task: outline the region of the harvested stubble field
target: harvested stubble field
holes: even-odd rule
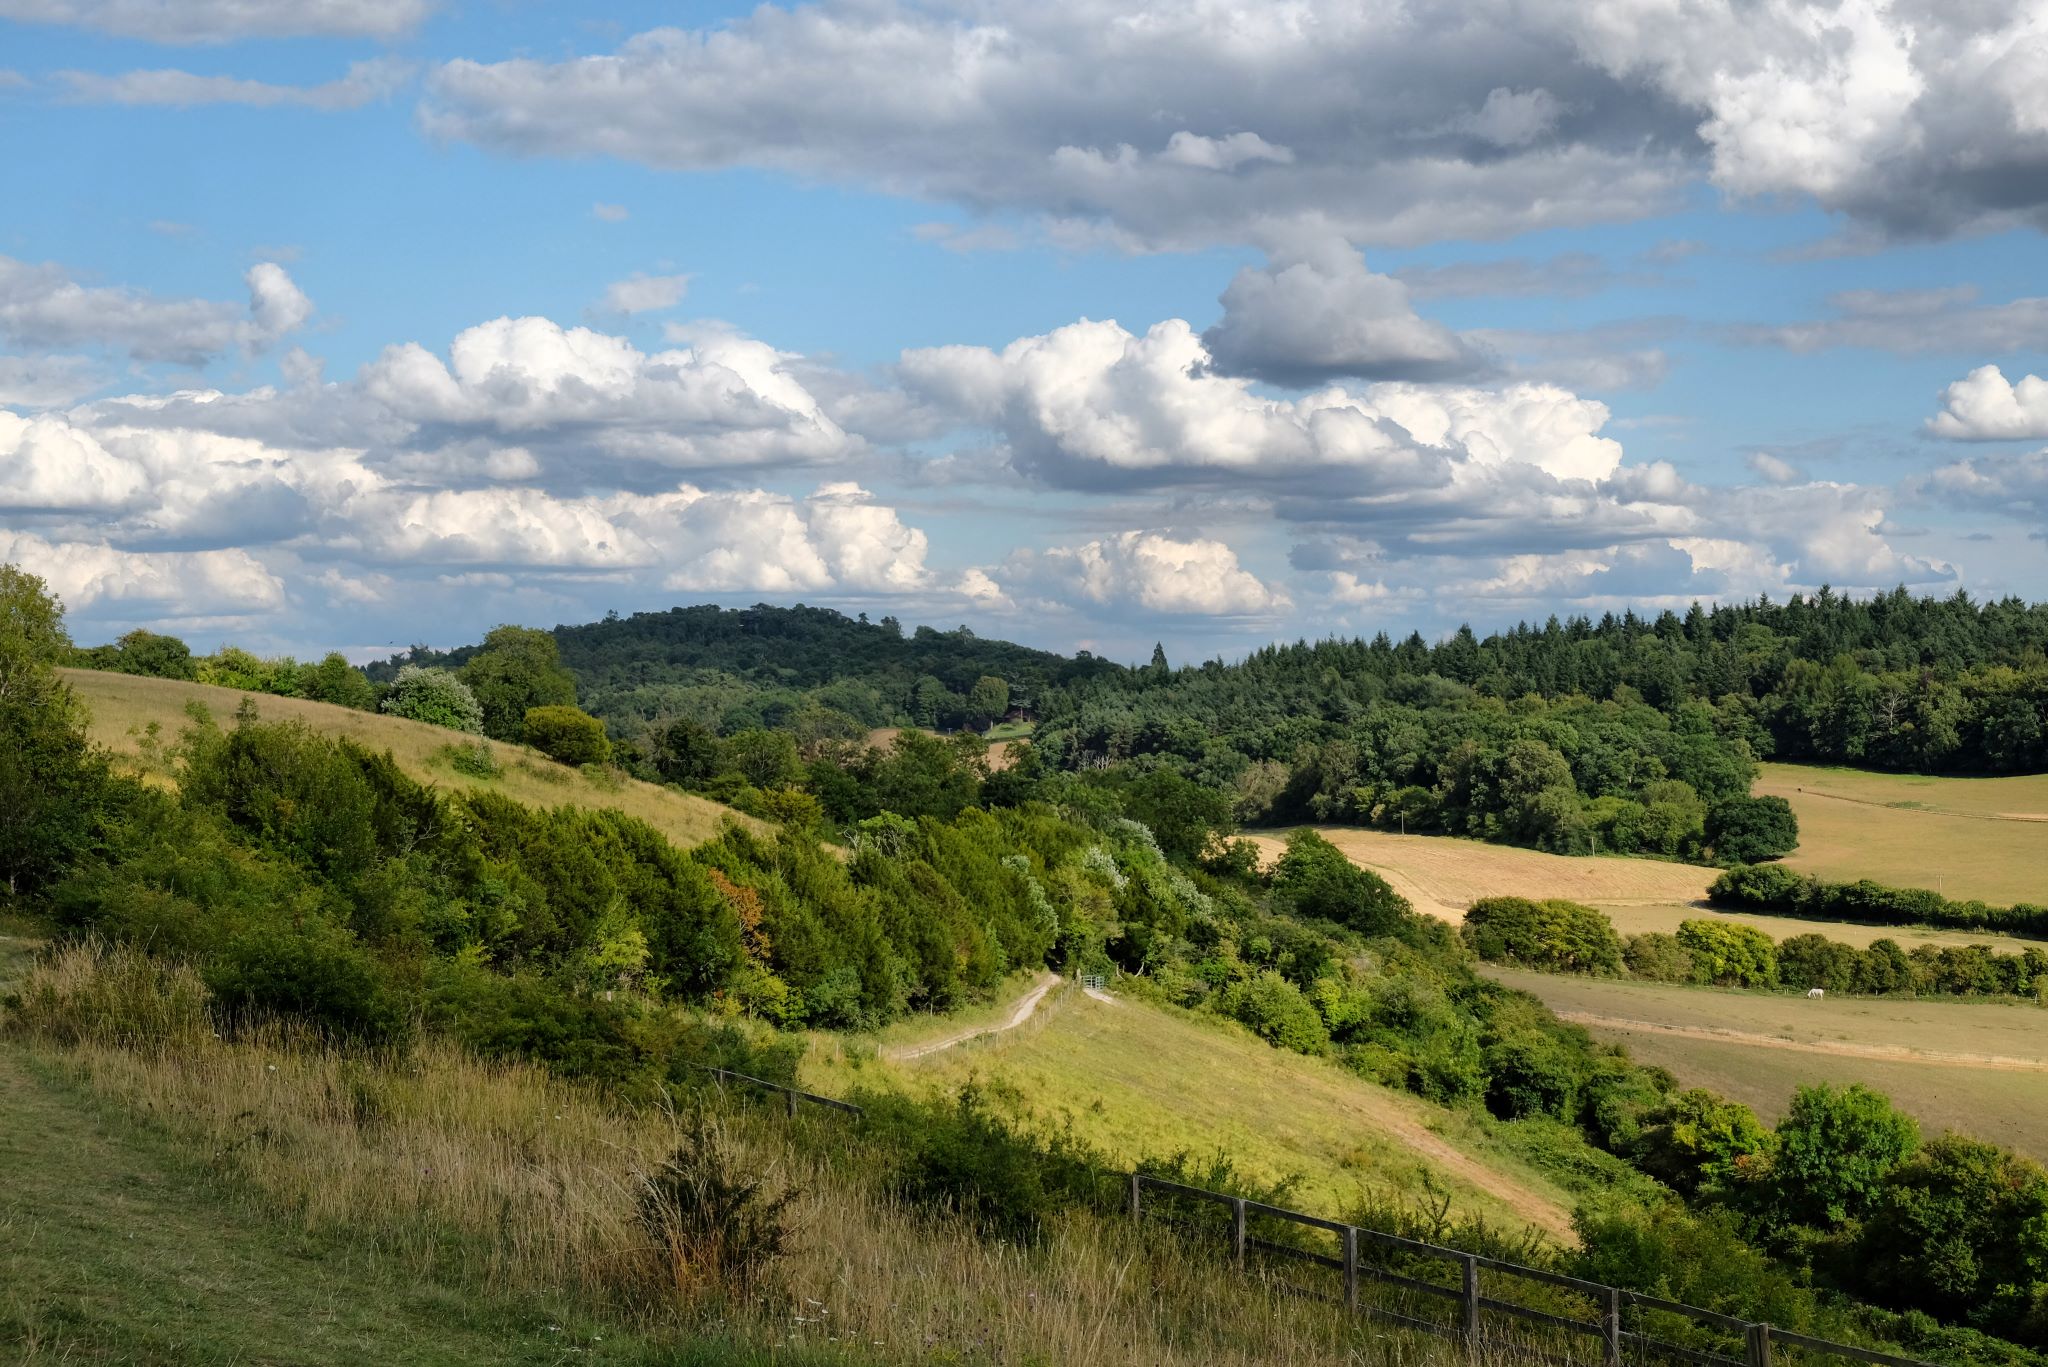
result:
[[[1779,940],[1811,932],[1862,948],[1877,938],[1889,938],[1908,949],[1921,945],[1990,944],[2012,953],[2040,940],[1944,929],[1873,926],[1746,913],[1730,914],[1709,907],[1703,899],[1716,870],[1661,860],[1563,855],[1444,836],[1406,836],[1357,828],[1328,826],[1314,828],[1355,862],[1380,874],[1421,911],[1460,924],[1469,904],[1486,896],[1511,895],[1535,899],[1564,898],[1601,909],[1622,935],[1652,932],[1674,933],[1686,919],[1709,919],[1750,925]],[[1284,847],[1284,832],[1252,833],[1251,837],[1271,859]]]
[[[195,701],[206,708],[217,724],[228,726],[246,698],[264,721],[298,720],[329,736],[346,736],[376,751],[390,750],[401,769],[414,779],[447,788],[488,788],[535,807],[572,806],[615,809],[645,821],[683,848],[714,838],[725,818],[760,825],[716,802],[629,778],[602,785],[523,746],[487,741],[411,720],[305,700],[250,693],[207,685],[97,671],[66,670],[61,672],[89,709],[91,739],[133,763],[143,760],[143,737],[150,722],[158,724],[162,743],[169,745],[189,722],[186,707]],[[499,763],[501,775],[488,779],[473,777],[451,768],[439,754],[446,746],[473,741],[489,747]]]
[[[1071,1121],[1077,1134],[1122,1161],[1183,1150],[1200,1159],[1227,1152],[1241,1172],[1260,1180],[1297,1179],[1293,1205],[1318,1212],[1339,1212],[1369,1193],[1415,1201],[1427,1194],[1424,1180],[1452,1196],[1454,1212],[1570,1241],[1571,1194],[1514,1159],[1491,1150],[1469,1119],[1358,1078],[1328,1062],[1280,1051],[1234,1027],[1122,998],[1100,1001],[1068,986],[1057,990],[1026,1023],[911,1059],[900,1058],[915,1036],[899,1033],[877,1058],[813,1048],[805,1070],[806,1084],[828,1093],[849,1088],[870,1070],[946,1092],[972,1080],[998,1088],[1012,1111],[1054,1124]]]
[[[2048,1010],[2028,1004],[1920,999],[1827,999],[1545,974],[1496,967],[1486,970],[1502,981],[1536,995],[1560,1015],[1583,1025],[1599,1038],[1624,1044],[1637,1059],[1670,1069],[1684,1084],[1706,1086],[1750,1105],[1771,1120],[1781,1115],[1796,1086],[1817,1082],[1862,1082],[1888,1094],[1929,1132],[1957,1129],[2048,1161]]]
[[[1661,860],[1561,855],[1455,837],[1396,834],[1352,827],[1323,826],[1314,828],[1354,862],[1379,874],[1421,911],[1458,923],[1472,902],[1487,896],[1511,895],[1535,898],[1565,898],[1593,906],[1642,905],[1677,906],[1702,899],[1715,870]],[[1269,859],[1283,850],[1287,831],[1249,833]]]
[[[1800,822],[1800,845],[1784,862],[1793,868],[1835,881],[1866,879],[1895,886],[1933,888],[1952,898],[1976,898],[1999,905],[2017,902],[2048,903],[2048,775],[1984,778],[1946,778],[1767,763],[1754,791],[1787,798]]]

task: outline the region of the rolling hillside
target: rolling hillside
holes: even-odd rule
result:
[[[349,737],[375,750],[390,750],[400,767],[413,778],[448,788],[489,788],[531,805],[612,808],[645,821],[684,848],[714,837],[725,819],[761,824],[707,799],[627,778],[613,787],[598,783],[525,747],[474,738],[407,719],[304,700],[256,694],[195,683],[95,671],[65,670],[63,674],[89,709],[91,737],[137,765],[144,763],[147,726],[157,723],[163,743],[169,744],[189,721],[188,707],[198,703],[224,726],[247,699],[264,720],[300,720],[326,734]],[[490,747],[503,770],[498,778],[480,779],[455,771],[441,754],[446,746],[470,740]]]
[[[1783,861],[1795,869],[1839,882],[1865,878],[1894,886],[1931,888],[1957,899],[1974,898],[2001,905],[2019,902],[2048,903],[2048,775],[1976,778],[1936,777],[1806,765],[1766,764],[1755,791],[1788,799],[1800,823],[1800,846]]]
[[[1070,985],[1057,989],[1028,1020],[920,1053],[920,1030],[907,1022],[884,1035],[879,1054],[849,1053],[830,1037],[818,1037],[805,1068],[808,1083],[828,1092],[850,1087],[872,1072],[939,1093],[974,1080],[993,1086],[1012,1108],[1041,1121],[1071,1123],[1079,1135],[1121,1160],[1183,1149],[1198,1160],[1226,1153],[1241,1172],[1262,1180],[1295,1179],[1302,1208],[1335,1213],[1370,1195],[1416,1201],[1432,1188],[1451,1194],[1455,1212],[1501,1225],[1530,1227],[1557,1241],[1571,1243],[1572,1193],[1513,1157],[1473,1118],[1363,1080],[1331,1063],[1275,1049],[1234,1026],[1120,997],[1082,993]],[[1006,1025],[1007,1011],[991,1009],[985,1017],[953,1017],[921,1028],[939,1042],[973,1028]]]

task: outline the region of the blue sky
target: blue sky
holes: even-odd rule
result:
[[[828,603],[1114,656],[1235,654],[1276,637],[1477,625],[1818,587],[2044,595],[2048,557],[2048,301],[2039,297],[2048,159],[2048,37],[2026,8],[1734,0],[1251,5],[858,0],[762,9],[417,0],[0,0],[0,144],[14,192],[0,221],[0,552],[50,579],[83,641],[141,626],[297,653],[472,640],[501,619],[541,624],[696,601]]]

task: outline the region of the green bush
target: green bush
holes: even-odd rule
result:
[[[969,1083],[949,1104],[920,1101],[894,1091],[859,1093],[854,1099],[865,1108],[863,1128],[889,1165],[889,1185],[898,1197],[926,1211],[965,1219],[988,1234],[1019,1241],[1035,1240],[1048,1221],[1074,1206],[1097,1203],[1104,1191],[1098,1174],[1114,1166],[1066,1130],[1034,1135],[1000,1116],[987,1090]]]
[[[1882,1303],[1905,1309],[1922,1309],[1952,1320],[1972,1319],[1989,1329],[2037,1346],[2048,1345],[2048,1175],[2037,1164],[1990,1144],[1947,1133],[1887,1173],[1854,1242],[1853,1264],[1861,1288]]]
[[[798,1196],[793,1188],[772,1189],[766,1174],[745,1169],[720,1126],[700,1111],[685,1119],[682,1143],[653,1171],[635,1174],[634,1211],[647,1242],[649,1275],[659,1290],[689,1301],[713,1292],[739,1303],[752,1294],[787,1248],[792,1233],[789,1208]]]
[[[491,745],[482,739],[463,744],[444,746],[436,753],[454,770],[467,776],[482,779],[494,779],[502,776],[504,769]]]
[[[1615,976],[1622,968],[1622,947],[1607,916],[1593,908],[1562,900],[1533,901],[1517,897],[1498,897],[1479,900],[1466,912],[1462,932],[1464,941],[1484,961],[1517,964],[1547,971]]]
[[[1275,893],[1292,905],[1298,915],[1333,921],[1373,937],[1399,934],[1414,917],[1410,904],[1379,876],[1356,866],[1328,841],[1313,831],[1301,830],[1289,837],[1284,853],[1273,869],[1272,884]]]
[[[204,969],[207,984],[224,1009],[262,1015],[288,1015],[311,1021],[342,1036],[369,1041],[386,1041],[403,1033],[406,1018],[403,1004],[387,985],[386,974],[371,955],[345,928],[307,917],[294,924],[259,922],[232,936]]]
[[[1673,935],[1661,932],[1646,932],[1629,937],[1624,950],[1624,961],[1631,976],[1647,980],[1672,983],[1693,981],[1694,965],[1692,955]]]
[[[1717,860],[1726,863],[1752,863],[1779,857],[1792,851],[1798,844],[1797,821],[1788,801],[1780,796],[1731,796],[1707,810],[1705,837]]]
[[[1777,1222],[1830,1229],[1866,1215],[1878,1200],[1887,1176],[1919,1146],[1918,1124],[1893,1106],[1887,1097],[1858,1083],[1839,1089],[1819,1084],[1799,1088],[1785,1117],[1777,1127],[1777,1147],[1770,1174],[1770,1212]]]
[[[1690,1089],[1669,1098],[1662,1106],[1645,1116],[1640,1135],[1630,1147],[1629,1156],[1647,1172],[1687,1195],[1731,1192],[1739,1183],[1759,1179],[1771,1154],[1772,1134],[1748,1106],[1724,1099],[1702,1089]]]
[[[1675,939],[1692,957],[1694,981],[1722,986],[1767,987],[1774,984],[1777,977],[1776,947],[1770,937],[1753,928],[1736,923],[1695,919],[1682,921]]]
[[[386,713],[473,734],[483,734],[483,713],[473,693],[452,673],[444,669],[407,665],[398,670],[390,695],[383,700],[382,709]]]
[[[1540,1116],[1575,1122],[1579,1114],[1582,1088],[1588,1080],[1589,1061],[1585,1053],[1545,1030],[1524,1029],[1505,1036],[1484,1049],[1484,1065],[1487,1076],[1486,1105],[1498,1117],[1509,1120]]]
[[[1244,982],[1235,984],[1225,993],[1221,1009],[1275,1045],[1301,1054],[1322,1054],[1328,1052],[1331,1040],[1322,1018],[1298,986],[1269,969]]]
[[[547,705],[532,708],[525,712],[522,733],[524,741],[556,761],[573,767],[605,763],[611,758],[611,747],[603,722],[573,706]]]

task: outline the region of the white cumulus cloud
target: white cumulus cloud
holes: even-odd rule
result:
[[[1942,409],[1927,425],[1934,435],[1960,440],[2032,439],[2048,437],[2048,380],[2029,374],[2016,381],[2008,381],[1997,365],[1984,365],[1949,385],[1942,394]]]

